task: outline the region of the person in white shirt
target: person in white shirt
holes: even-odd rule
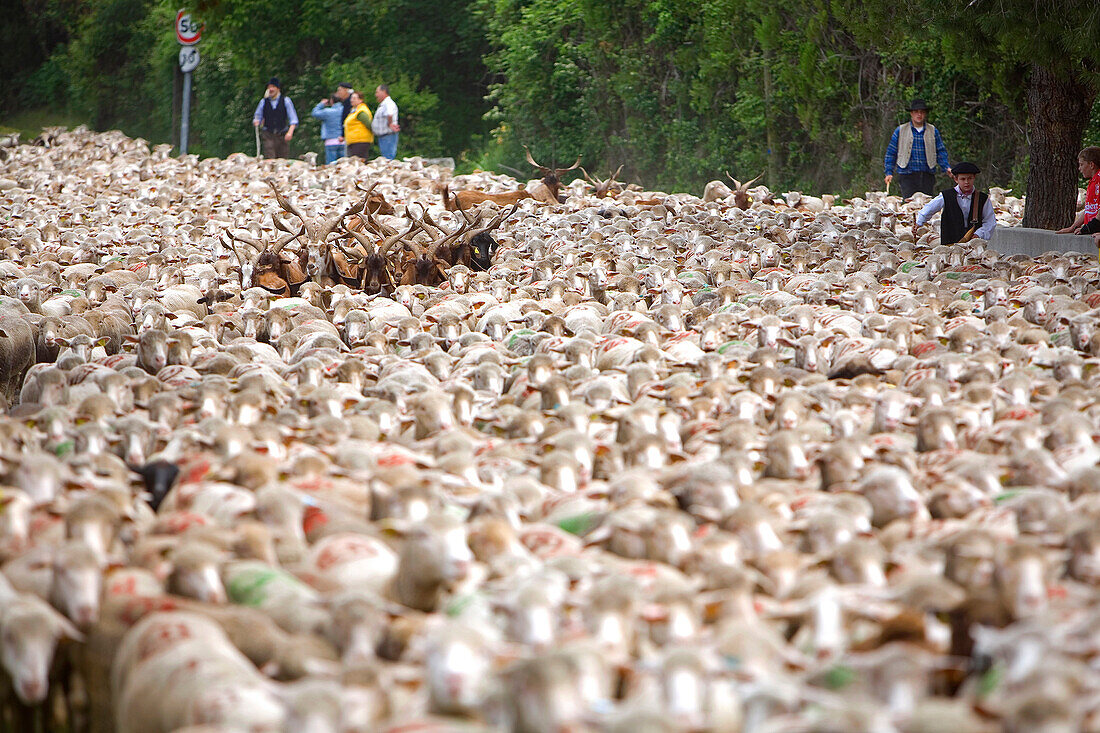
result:
[[[972,237],[988,240],[996,226],[994,209],[987,193],[975,190],[975,179],[980,170],[974,163],[962,162],[953,166],[952,170],[957,186],[941,192],[920,211],[913,226],[914,236],[917,228],[928,222],[935,213],[942,211],[940,240],[942,244],[951,244],[968,240]]]
[[[400,128],[398,121],[398,107],[389,94],[388,84],[380,84],[375,91],[376,100],[380,103],[374,114],[371,128],[382,156],[390,160],[395,159]]]

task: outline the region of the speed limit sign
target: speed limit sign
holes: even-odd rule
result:
[[[182,46],[179,51],[179,63],[181,71],[185,73],[194,71],[198,66],[200,59],[200,54],[197,46]]]
[[[196,21],[193,21],[191,15],[184,10],[180,10],[177,14],[175,26],[177,40],[182,45],[192,45],[197,43],[201,40],[202,30],[202,25]]]

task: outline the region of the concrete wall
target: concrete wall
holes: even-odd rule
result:
[[[1083,235],[1056,234],[1051,231],[1031,228],[998,226],[994,231],[989,243],[994,250],[1003,255],[1020,254],[1036,257],[1049,251],[1064,252],[1079,252],[1097,256],[1097,247],[1091,236]]]

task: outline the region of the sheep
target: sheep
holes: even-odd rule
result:
[[[1092,518],[1100,512],[1096,438],[1096,262],[1074,255],[1005,258],[981,244],[967,250],[895,228],[918,206],[874,193],[847,201],[712,183],[702,197],[627,189],[616,198],[585,197],[578,181],[557,206],[447,215],[436,194],[445,187],[516,192],[514,179],[483,173],[459,178],[420,160],[279,168],[245,159],[174,159],[122,133],[56,132],[49,148],[15,147],[0,172],[21,182],[0,196],[13,213],[0,237],[10,256],[0,267],[3,312],[29,325],[36,363],[17,379],[0,423],[0,571],[38,611],[48,643],[60,618],[79,631],[40,686],[65,697],[70,727],[121,728],[336,726],[367,731],[405,725],[510,727],[663,725],[704,729],[833,726],[924,728],[938,709],[981,710],[992,726],[1023,728],[1038,719],[1085,726],[1091,670]],[[392,239],[373,275],[338,285],[309,281],[306,247],[291,256],[291,240],[356,266]],[[168,645],[139,664],[130,628],[156,647],[149,619],[170,613],[169,628],[201,632],[208,644]],[[272,266],[277,294],[260,288],[255,251],[287,238]],[[319,236],[365,177],[365,210]],[[272,209],[327,212],[294,231]]]
[[[21,388],[25,374],[36,361],[36,349],[33,330],[24,315],[28,311],[20,304],[22,312],[9,302],[0,302],[0,393],[10,404],[15,402]]]

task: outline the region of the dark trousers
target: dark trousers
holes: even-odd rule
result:
[[[934,195],[935,183],[935,175],[930,171],[910,174],[900,174],[896,176],[897,181],[900,189],[901,196],[906,199],[910,198],[913,194],[919,191],[928,195]]]
[[[278,132],[274,132],[266,130],[261,130],[260,132],[264,157],[269,159],[278,158],[287,158],[289,155],[289,142],[285,140],[286,131]]]
[[[371,145],[368,141],[363,143],[351,143],[347,145],[347,153],[348,157],[358,157],[364,160],[369,160]]]
[[[1090,220],[1081,227],[1078,233],[1084,235],[1088,235],[1100,232],[1100,217],[1095,217]]]

